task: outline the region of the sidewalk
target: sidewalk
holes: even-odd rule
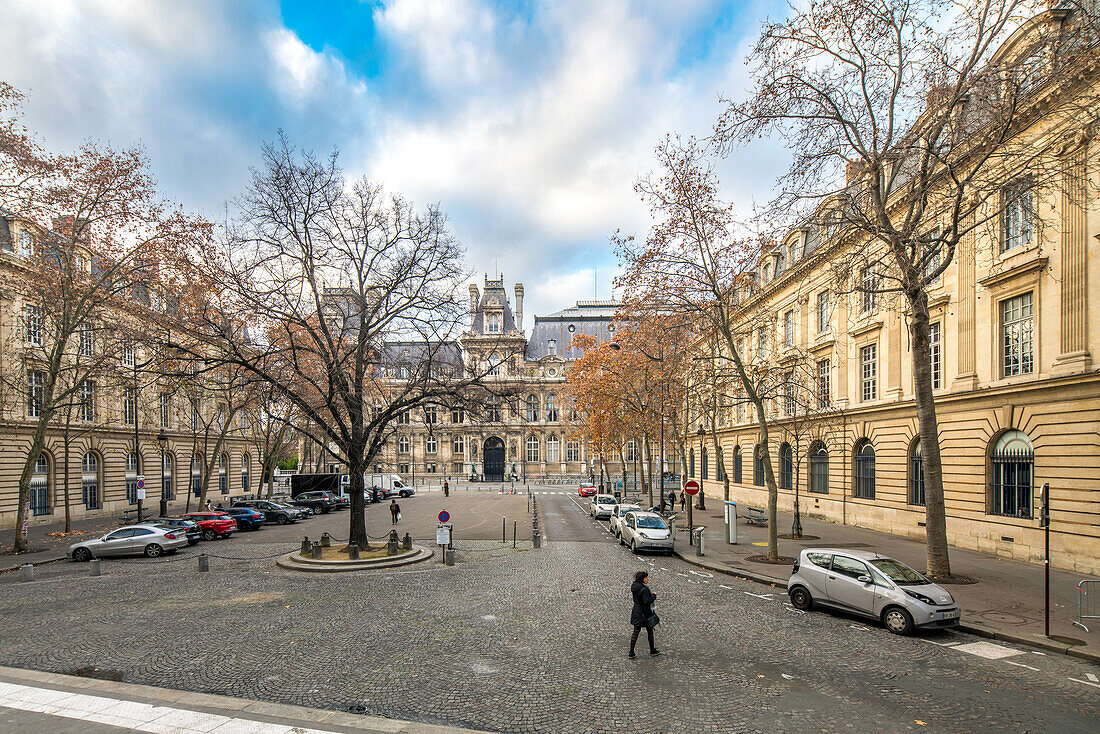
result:
[[[1077,612],[1077,582],[1088,577],[1076,572],[1050,569],[1050,639],[1043,636],[1044,567],[953,547],[950,555],[952,572],[977,580],[975,584],[955,584],[947,587],[962,609],[962,629],[975,634],[1026,644],[1100,662],[1100,624],[1088,624],[1090,633],[1072,624]],[[693,524],[707,526],[704,558],[696,557],[686,530],[686,513],[678,513],[677,554],[684,560],[714,571],[785,588],[792,567],[747,560],[749,556],[766,554],[767,528],[749,525],[743,518],[738,518],[738,545],[728,544],[721,498],[707,498],[707,510],[693,509]],[[922,572],[927,562],[924,542],[879,532],[802,517],[804,539],[796,540],[779,539],[779,555],[794,557],[804,548],[827,547],[873,550],[898,559]],[[781,535],[791,533],[792,515],[779,512],[778,530]]]

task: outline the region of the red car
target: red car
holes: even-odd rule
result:
[[[597,488],[594,486],[581,486],[579,489],[579,496],[584,497],[594,496],[597,492]]]
[[[235,519],[221,512],[193,512],[179,517],[196,522],[202,532],[203,540],[213,540],[220,537],[228,537],[238,529]]]

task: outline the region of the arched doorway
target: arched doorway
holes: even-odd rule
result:
[[[499,437],[490,437],[485,441],[483,454],[484,464],[484,473],[486,481],[504,481],[505,456],[505,449],[504,442]]]

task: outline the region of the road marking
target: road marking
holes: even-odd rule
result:
[[[1098,688],[1100,688],[1100,683],[1091,682],[1086,680],[1082,680],[1073,678],[1069,678],[1069,680],[1091,686]]]
[[[1085,673],[1086,678],[1093,682],[1097,682],[1100,681],[1096,675],[1092,673]]]
[[[758,594],[745,591],[742,591],[744,594],[766,600],[771,600],[771,594]]]
[[[1005,660],[1006,663],[1016,666],[1025,668],[1034,671],[1038,672],[1039,669],[1022,663],[1016,662],[1009,660]]]
[[[731,590],[734,588],[726,585],[720,584],[719,586],[724,589]]]
[[[784,679],[789,680],[794,680],[795,678],[796,677],[783,673],[781,673],[781,675]]]
[[[869,631],[869,628],[865,626],[853,624],[849,627],[855,629],[862,631]]]
[[[701,572],[693,570],[689,570],[689,574],[690,573],[694,575],[709,578],[713,578],[713,574],[706,572]]]
[[[954,647],[955,650],[959,650],[980,657],[992,660],[1004,658],[1023,654],[1021,651],[987,642],[982,641],[959,645]]]
[[[790,611],[799,614],[805,614],[805,611],[796,609],[792,605],[788,604],[784,604],[784,607]]]

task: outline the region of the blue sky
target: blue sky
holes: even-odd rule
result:
[[[525,281],[527,313],[549,313],[593,294],[593,270],[598,272],[597,296],[606,299],[616,262],[607,239],[616,230],[644,235],[649,219],[632,188],[637,177],[652,167],[652,149],[666,132],[707,135],[720,111],[717,95],[740,97],[746,88],[745,57],[762,16],[785,12],[780,2],[547,0],[381,0],[339,2],[216,0],[7,0],[0,29],[0,78],[29,93],[25,119],[51,149],[69,149],[87,137],[145,146],[165,193],[190,208],[218,218],[243,186],[261,145],[282,127],[297,146],[326,152],[336,146],[349,176],[368,176],[422,204],[439,202],[468,252],[468,264],[477,279],[499,267],[507,281]],[[721,170],[726,194],[745,210],[768,197],[786,158],[780,146],[766,142],[724,160]]]

